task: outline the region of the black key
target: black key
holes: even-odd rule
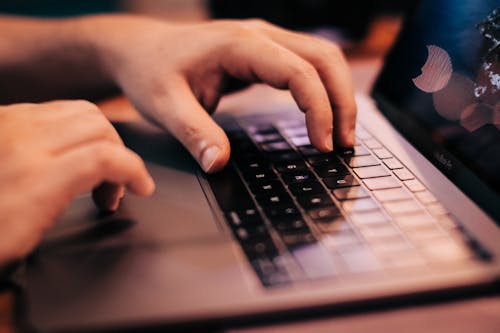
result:
[[[215,174],[207,175],[207,179],[218,203],[221,208],[224,212],[235,210],[255,209],[253,201],[237,172],[232,164],[228,164],[225,169]]]
[[[261,144],[260,147],[261,150],[269,153],[276,152],[281,152],[283,151],[288,152],[293,151],[291,147],[286,141],[282,140],[283,141],[279,141]]]
[[[323,153],[319,151],[311,145],[305,145],[307,146],[302,146],[298,148],[301,153],[305,156],[312,156],[319,155],[323,154]]]
[[[328,188],[333,189],[348,187],[357,186],[359,185],[359,182],[351,175],[342,175],[336,177],[324,178],[323,180],[325,184]]]
[[[266,161],[263,159],[257,159],[253,160],[248,160],[238,161],[237,164],[238,168],[243,172],[245,172],[253,170],[267,170],[271,169],[271,165],[270,162]]]
[[[365,198],[369,197],[369,195],[365,189],[360,186],[357,186],[353,187],[349,187],[341,188],[333,190],[333,193],[335,197],[339,200],[343,200],[356,199]]]
[[[362,146],[353,146],[355,147],[347,148],[342,148],[337,150],[337,154],[342,157],[347,158],[345,157],[361,156],[370,155],[370,153],[367,149]]]
[[[300,216],[300,214],[295,205],[287,205],[289,206],[273,207],[263,207],[264,209],[265,214],[272,220],[285,218],[293,216]]]
[[[339,159],[335,154],[331,153],[327,153],[325,154],[313,156],[308,157],[307,161],[313,165],[325,164],[334,163],[339,163]]]
[[[230,130],[226,131],[226,133],[228,137],[230,142],[246,139],[248,138],[248,136],[244,130],[238,129],[240,130]]]
[[[282,174],[282,177],[286,184],[293,184],[307,182],[315,181],[316,179],[310,171],[306,170],[305,171],[291,172]]]
[[[314,170],[317,172],[320,177],[325,178],[336,176],[345,175],[349,174],[349,172],[345,166],[339,161],[337,162],[339,163],[335,163],[316,165],[314,166]]]
[[[301,157],[297,152],[293,151],[285,151],[283,152],[276,152],[268,154],[269,159],[275,162],[290,161],[300,160],[302,158]]]
[[[238,165],[244,165],[253,163],[257,162],[261,162],[262,163],[268,161],[268,159],[260,152],[256,150],[257,151],[247,152],[232,152],[234,153],[230,156],[235,162]]]
[[[264,224],[264,222],[260,215],[256,209],[248,209],[241,211],[231,211],[226,214],[229,224],[232,228],[245,227],[249,227],[249,226],[253,227]]]
[[[279,193],[285,193],[286,191],[283,185],[277,180],[269,180],[271,181],[259,182],[256,184],[250,184],[250,188],[253,193],[257,196],[262,195],[267,195]]]
[[[290,216],[292,217],[278,219],[276,220],[272,220],[271,222],[278,232],[281,234],[300,231],[304,231],[308,230],[308,227],[305,221],[299,216]]]
[[[233,229],[233,232],[238,239],[242,242],[246,242],[251,240],[266,239],[270,239],[270,235],[267,228],[264,224],[260,225],[259,225],[251,227],[240,227]]]
[[[279,171],[277,172],[283,172],[300,171],[307,170],[307,168],[306,164],[302,161],[287,161],[283,162],[280,162],[274,163],[274,167]]]
[[[257,151],[257,148],[253,142],[248,138],[244,138],[244,139],[235,140],[231,142],[230,143],[232,152],[253,152]]]
[[[259,240],[251,240],[240,244],[248,257],[250,261],[258,258],[265,257],[273,257],[278,255],[278,251],[271,239],[263,239]]]
[[[292,250],[298,247],[317,242],[313,234],[309,231],[303,231],[305,232],[300,231],[302,232],[293,233],[289,233],[282,235],[282,237],[283,241],[289,250]]]
[[[275,132],[277,133],[261,134],[256,134],[252,136],[255,142],[260,143],[266,143],[283,140],[282,136],[279,133]]]
[[[259,204],[265,207],[273,206],[277,207],[282,206],[286,206],[293,205],[293,202],[287,193],[282,193],[284,194],[275,193],[277,194],[267,195],[257,196],[256,199]]]
[[[287,284],[291,282],[290,276],[289,276],[285,267],[279,264],[279,260],[276,259],[280,257],[271,258],[267,257],[257,258],[258,259],[251,260],[251,264],[262,283],[266,287],[271,287],[279,285]]]
[[[253,135],[265,135],[279,133],[272,125],[268,124],[255,124],[248,127],[247,128],[248,132],[252,134]]]
[[[299,204],[306,210],[307,210],[320,207],[330,206],[334,205],[334,204],[330,197],[326,194],[314,194],[316,195],[311,195],[299,197],[298,200]]]
[[[289,187],[290,191],[292,192],[294,196],[297,196],[313,194],[323,193],[325,192],[323,188],[319,182],[314,180],[315,181],[311,181],[294,184],[290,184]]]
[[[261,183],[264,182],[277,179],[277,178],[276,174],[271,170],[262,169],[258,170],[246,170],[243,174],[244,178],[251,184],[255,182]]]
[[[312,220],[321,220],[334,218],[342,215],[339,209],[335,206],[328,206],[330,207],[325,207],[313,209],[308,211],[308,214]]]

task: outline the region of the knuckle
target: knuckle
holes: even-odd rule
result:
[[[317,74],[316,69],[309,63],[304,61],[302,62],[298,62],[292,69],[293,73],[292,73],[294,77],[306,78],[309,79],[313,77],[317,76]]]
[[[97,105],[96,105],[93,103],[86,100],[76,100],[70,102],[73,103],[73,107],[83,111],[93,113],[97,113],[101,114],[101,112]]]
[[[259,28],[267,28],[272,25],[271,24],[265,20],[260,18],[249,18],[244,21],[247,25],[252,27]]]

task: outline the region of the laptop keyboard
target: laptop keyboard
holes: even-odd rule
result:
[[[264,287],[273,287],[308,280],[331,278],[369,272],[399,270],[424,266],[428,268],[474,260],[488,260],[490,255],[464,229],[421,182],[386,148],[363,127],[357,126],[357,145],[353,148],[326,154],[318,152],[310,143],[304,123],[300,121],[281,121],[276,123],[246,125],[228,130],[232,151],[231,163],[223,171],[207,178],[227,222]]]

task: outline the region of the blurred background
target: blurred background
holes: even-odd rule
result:
[[[46,17],[62,17],[87,14],[119,12],[133,12],[175,21],[198,21],[213,18],[245,18],[258,17],[291,29],[315,32],[340,44],[350,56],[379,56],[384,54],[398,32],[401,14],[414,6],[416,0],[405,1],[391,0],[353,0],[343,1],[321,0],[256,0],[246,1],[224,0],[73,0],[69,1],[57,0],[0,0],[0,13]]]

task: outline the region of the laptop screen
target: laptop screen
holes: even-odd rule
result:
[[[374,87],[373,95],[383,113],[416,147],[473,200],[498,222],[500,218],[500,18],[499,0],[423,0],[406,19],[398,40],[386,59],[385,66]]]

